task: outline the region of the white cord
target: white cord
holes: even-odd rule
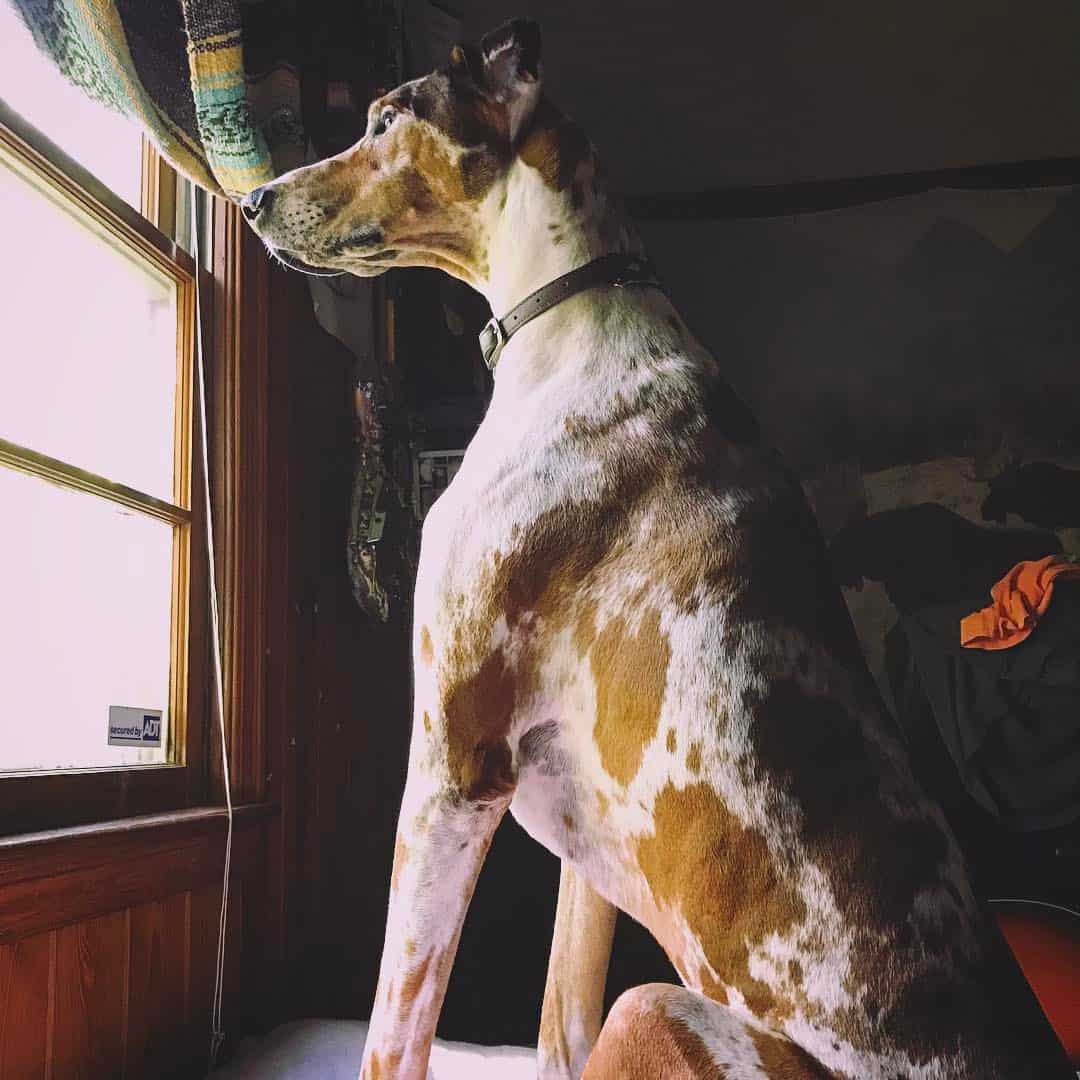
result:
[[[215,553],[209,464],[205,368],[203,349],[203,333],[199,278],[201,267],[199,242],[202,223],[202,208],[198,192],[192,191],[192,253],[195,264],[196,366],[205,505],[209,590],[214,678],[221,747],[227,822],[223,881],[211,1019],[210,1070],[214,1069],[224,1037],[222,1017],[225,950],[233,834],[233,810],[225,720],[218,598],[215,569]]]
[[[1022,904],[1055,910],[1080,919],[1080,912],[1060,904],[1044,901],[1013,897],[996,897],[986,900],[990,904]]]

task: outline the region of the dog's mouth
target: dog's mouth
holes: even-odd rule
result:
[[[288,268],[315,277],[333,277],[345,275],[345,271],[313,266],[287,250],[275,248],[267,244],[267,249],[273,258]]]
[[[317,266],[307,261],[289,249],[281,248],[264,241],[266,247],[272,257],[288,268],[315,277],[330,277],[341,276],[349,272],[347,269],[336,269],[325,266]],[[385,268],[386,260],[392,260],[398,253],[393,249],[385,249],[363,252],[357,250],[355,245],[346,241],[338,243],[328,254],[329,257],[339,259],[343,257],[379,268]]]

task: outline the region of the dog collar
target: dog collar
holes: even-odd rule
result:
[[[610,285],[621,287],[635,285],[661,287],[651,260],[644,257],[609,253],[555,279],[528,296],[501,319],[493,315],[479,335],[479,342],[484,360],[489,370],[494,371],[502,350],[513,335],[531,320],[577,293],[599,285]]]

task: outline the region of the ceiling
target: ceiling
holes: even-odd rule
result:
[[[586,126],[618,188],[628,193],[690,191],[744,184],[773,184],[1065,156],[1080,156],[1080,5],[1071,0],[906,0],[764,0],[736,5],[670,0],[580,0],[576,3],[529,0],[465,0],[465,36],[473,39],[512,15],[529,15],[540,21],[544,42],[545,84],[553,99]]]

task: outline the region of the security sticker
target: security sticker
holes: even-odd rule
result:
[[[162,710],[145,709],[122,706],[109,706],[108,744],[114,746],[136,746],[146,748],[159,748],[162,744]]]

